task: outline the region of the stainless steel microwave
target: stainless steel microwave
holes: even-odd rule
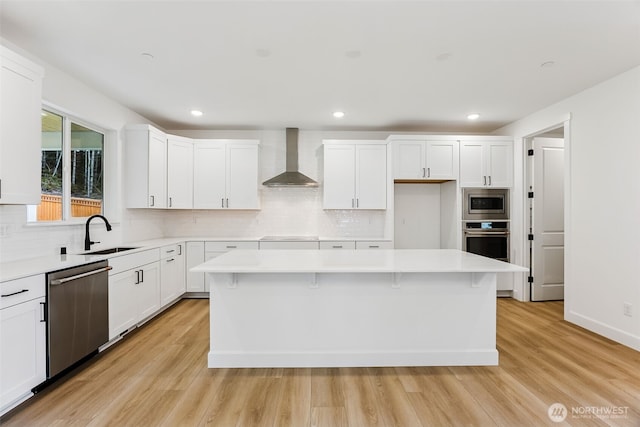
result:
[[[463,220],[509,220],[509,189],[489,189],[467,188],[463,190]]]

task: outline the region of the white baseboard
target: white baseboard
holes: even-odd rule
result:
[[[636,350],[640,352],[640,337],[631,334],[625,331],[615,328],[596,320],[575,312],[569,311],[566,316],[566,320],[593,332],[600,335]]]

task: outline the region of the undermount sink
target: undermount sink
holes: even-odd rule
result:
[[[111,254],[130,250],[137,249],[139,249],[136,247],[116,247],[112,248],[100,250],[88,252],[85,254],[90,255],[98,255]]]

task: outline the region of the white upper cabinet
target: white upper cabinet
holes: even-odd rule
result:
[[[511,141],[465,141],[463,140],[460,145],[460,183],[461,187],[479,187],[508,188],[513,185],[513,146]]]
[[[193,205],[193,143],[191,139],[170,135],[167,137],[167,207],[171,209],[191,209]]]
[[[423,137],[414,139],[410,138],[398,138],[392,137],[393,153],[393,175],[395,180],[458,180],[458,140],[430,140]]]
[[[258,140],[195,140],[194,145],[194,166],[193,207],[197,209],[259,209],[258,174]]]
[[[0,45],[0,204],[40,204],[41,184],[41,121],[43,69]]]
[[[131,208],[167,208],[167,135],[163,132],[148,125],[136,125],[127,128],[124,155],[125,169],[126,207]]]
[[[356,142],[342,141],[324,141],[324,180],[323,209],[387,209],[387,146],[385,142],[360,141]]]

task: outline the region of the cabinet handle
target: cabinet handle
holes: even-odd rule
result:
[[[487,186],[485,185],[487,185],[487,177],[485,176],[483,176],[483,185]]]
[[[369,248],[375,249],[379,248],[379,245],[369,245]]]
[[[155,204],[155,197],[156,196],[152,195],[150,197],[150,206],[152,206],[152,208]]]
[[[182,255],[182,245],[178,245],[178,255]]]
[[[45,302],[41,302],[39,303],[41,306],[42,310],[41,314],[42,313],[41,319],[40,321],[41,323],[46,322],[46,307]]]
[[[427,168],[427,177],[430,177],[430,168]]]
[[[167,254],[175,252],[175,250],[173,249],[171,250],[167,250],[166,252]]]
[[[352,198],[352,208],[356,207],[355,206],[355,199]]]
[[[166,261],[167,263],[175,261],[175,260],[176,259],[172,258],[170,259],[169,259]]]
[[[488,176],[488,185],[491,186],[491,176]]]
[[[224,198],[222,198],[221,201],[221,207],[224,208]]]
[[[172,207],[172,197],[169,197],[169,207]]]
[[[140,270],[140,274],[141,278],[140,282],[143,283],[144,281],[144,270]]]
[[[8,294],[6,294],[0,295],[0,297],[8,297],[16,295],[30,291],[27,289],[22,289],[22,290]]]
[[[356,208],[359,208],[359,198],[356,198]]]
[[[423,179],[426,175],[426,171],[425,168],[421,168],[423,169]]]
[[[140,270],[136,270],[135,272],[136,276],[136,280],[135,284],[139,284],[140,282]]]
[[[339,249],[343,248],[343,246],[341,245],[333,245],[332,248]]]
[[[229,201],[227,197],[226,202],[226,208],[229,208]]]
[[[229,249],[234,249],[238,247],[235,245],[227,245],[226,248]]]

